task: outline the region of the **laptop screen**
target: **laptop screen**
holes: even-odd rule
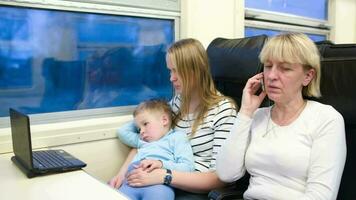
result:
[[[9,113],[10,111],[10,117],[12,136],[13,150],[15,155],[20,162],[24,165],[28,167],[28,169],[32,168],[32,151],[30,134],[29,117],[11,108],[10,107]]]

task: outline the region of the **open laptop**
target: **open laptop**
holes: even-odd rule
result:
[[[10,117],[12,137],[13,149],[15,155],[11,159],[27,176],[29,179],[35,176],[58,172],[62,172],[80,169],[86,166],[86,164],[73,156],[62,150],[54,150],[36,151],[32,151],[31,137],[30,124],[30,120],[28,116],[11,108],[9,109]]]

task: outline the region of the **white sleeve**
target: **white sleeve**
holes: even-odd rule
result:
[[[311,153],[311,157],[306,189],[305,194],[300,200],[311,200],[318,199],[323,200],[336,199],[346,158],[346,147],[345,132],[344,121],[341,114],[337,113],[336,117],[328,120],[323,120],[323,124],[317,129],[317,135],[313,137],[313,144]]]
[[[247,147],[249,143],[250,137],[250,128],[252,123],[252,119],[240,113],[238,113],[233,127],[230,134],[228,136],[217,157],[216,171],[218,176],[222,181],[227,182],[232,182],[237,180],[242,177],[245,173],[246,169],[245,170],[244,160]]]

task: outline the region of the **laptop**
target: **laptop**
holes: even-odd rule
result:
[[[32,151],[31,137],[30,124],[30,120],[28,116],[14,109],[10,108],[9,110],[10,116],[12,139],[14,155],[11,159],[27,176],[29,178],[41,175],[52,173],[62,172],[75,170],[80,169],[86,166],[86,164],[63,150],[52,150],[36,151]]]

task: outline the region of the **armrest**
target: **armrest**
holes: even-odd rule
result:
[[[216,189],[209,192],[208,197],[209,200],[242,200],[243,198],[243,196],[244,190],[237,190],[239,189],[235,186],[237,185],[233,185],[228,187]]]
[[[209,192],[208,196],[209,200],[242,200],[243,198],[243,194],[247,188],[249,184],[249,180],[250,176],[247,172],[244,176],[235,182],[231,184],[230,184],[226,187],[213,190]]]

